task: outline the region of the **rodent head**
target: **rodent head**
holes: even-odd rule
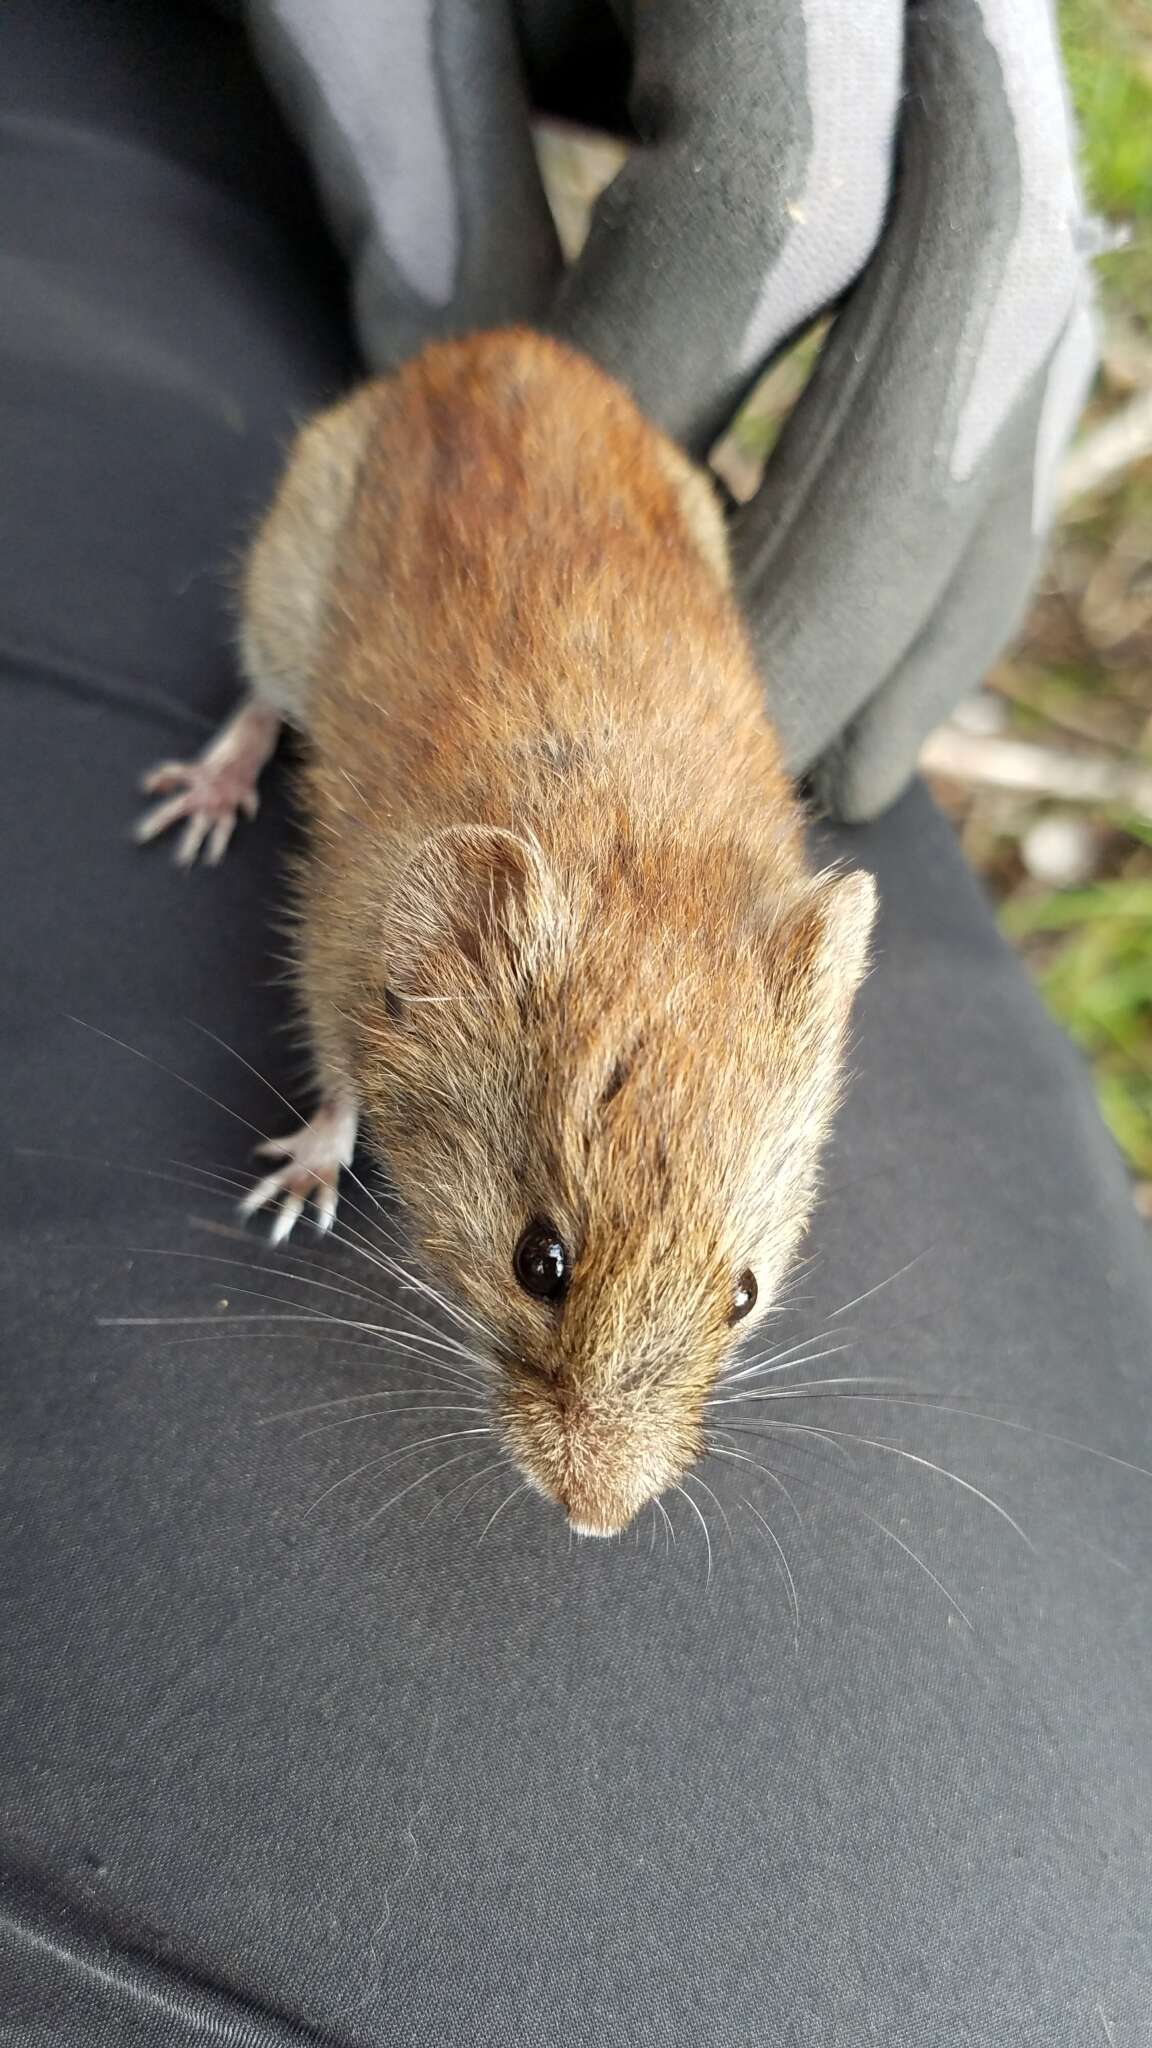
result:
[[[773,1304],[809,1215],[819,1150],[839,1093],[842,1044],[852,995],[865,970],[875,886],[864,873],[793,880],[773,899],[739,847],[617,849],[562,880],[535,844],[507,832],[477,826],[434,833],[416,852],[389,907],[379,963],[353,1004],[361,1098],[425,1259],[493,1338],[496,1422],[521,1473],[586,1533],[611,1534],[685,1472],[704,1448],[704,1403],[726,1356]]]

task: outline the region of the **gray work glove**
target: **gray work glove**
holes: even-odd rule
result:
[[[357,327],[368,363],[386,369],[433,334],[523,317],[568,336],[632,388],[646,412],[701,455],[775,353],[824,308],[839,308],[815,373],[782,434],[757,497],[732,518],[733,547],[770,706],[791,763],[835,816],[868,818],[901,791],[925,734],[987,667],[1018,623],[1042,545],[1056,466],[1095,364],[1087,244],[1050,0],[634,0],[631,50],[615,14],[593,0],[247,0],[249,31],[312,161],[323,199],[350,260]],[[563,277],[529,137],[533,102],[600,124],[626,114],[641,145],[600,200],[584,254]]]

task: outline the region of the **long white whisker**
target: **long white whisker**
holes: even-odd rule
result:
[[[792,1367],[807,1366],[824,1358],[842,1353],[851,1347],[846,1344],[836,1344],[822,1351],[799,1357],[791,1355],[801,1350],[801,1345],[793,1346],[787,1354],[771,1354],[767,1359],[759,1360],[735,1373],[722,1374],[718,1383],[728,1385],[758,1376],[769,1376]],[[808,1344],[819,1340],[807,1339]]]
[[[437,1443],[466,1436],[489,1435],[494,1434],[491,1428],[479,1426],[442,1433],[376,1456],[351,1472],[343,1475],[323,1492],[301,1518],[307,1520],[330,1495],[370,1470],[395,1462]]]
[[[395,1292],[384,1294],[370,1287],[361,1276],[357,1276],[357,1284],[364,1297],[412,1320],[422,1331],[426,1331],[444,1348],[451,1348],[472,1359],[479,1360],[480,1355],[417,1311],[411,1304],[396,1297]],[[343,1226],[338,1226],[326,1235],[326,1244],[339,1246],[383,1273],[388,1280],[399,1279],[403,1288],[410,1286],[412,1276],[396,1261],[393,1270],[383,1265],[371,1241],[357,1231],[355,1238],[345,1233]],[[238,1244],[251,1245],[253,1240],[251,1229],[227,1225],[213,1219],[194,1219],[193,1227]],[[320,1270],[331,1273],[331,1267],[297,1248],[278,1252],[277,1272],[283,1267],[286,1277],[299,1278],[288,1269],[293,1264],[320,1265]],[[238,1187],[247,1188],[247,1182],[238,1182]]]
[[[354,1235],[361,1240],[361,1254],[379,1269],[429,1300],[454,1322],[463,1327],[471,1327],[488,1343],[497,1341],[495,1333],[479,1319],[446,1299],[427,1281],[414,1273],[388,1252],[373,1244],[363,1232],[355,1231]]]
[[[508,1461],[504,1456],[481,1469],[479,1473],[473,1473],[468,1475],[439,1499],[422,1519],[421,1526],[447,1505],[448,1501],[466,1488],[471,1487],[478,1491],[484,1479],[499,1471],[506,1471]],[[467,1501],[462,1501],[449,1519],[455,1519],[467,1504]]]
[[[165,1163],[182,1169],[181,1173],[168,1173],[157,1167],[149,1167],[121,1159],[75,1152],[53,1151],[42,1147],[15,1147],[12,1156],[34,1158],[52,1162],[96,1167],[118,1174],[122,1173],[158,1180],[178,1186],[187,1191],[206,1195],[217,1194],[219,1190],[188,1179],[187,1173],[201,1174],[213,1181],[223,1182],[233,1191],[242,1191],[245,1184],[239,1177],[224,1174],[195,1162],[169,1159]]]
[[[257,1419],[256,1426],[261,1427],[359,1402],[373,1402],[392,1399],[409,1392],[429,1392],[430,1385],[450,1392],[473,1391],[452,1380],[442,1380],[432,1374],[423,1375],[426,1383],[416,1387],[388,1388],[374,1389],[305,1405]]]
[[[184,1022],[214,1043],[240,1064],[277,1098],[290,1114],[301,1123],[305,1120],[298,1105],[294,1103],[264,1074],[233,1046],[208,1027],[194,1019],[185,1017]]]
[[[741,1394],[709,1398],[703,1405],[708,1408],[748,1401],[780,1401],[805,1397],[814,1398],[820,1390],[863,1384],[882,1384],[909,1385],[908,1379],[897,1376],[867,1375],[844,1375],[811,1382],[794,1384],[782,1390],[752,1391]],[[878,1396],[843,1396],[842,1398],[865,1398],[882,1399],[886,1397]]]
[[[830,1488],[802,1474],[799,1482],[831,1500],[836,1507],[861,1516],[897,1545],[929,1579],[968,1628],[975,1633],[973,1623],[945,1584],[910,1546],[877,1516],[857,1502],[843,1500]]]
[[[895,1282],[905,1275],[937,1248],[934,1243],[918,1253],[903,1266],[886,1278],[832,1312],[827,1320],[832,1320],[849,1311]]]
[[[367,1352],[383,1363],[392,1362],[392,1353],[398,1353],[414,1365],[430,1370],[435,1369],[446,1382],[479,1393],[485,1392],[492,1384],[492,1375],[469,1369],[452,1358],[421,1350],[412,1342],[405,1342],[399,1333],[389,1331],[387,1347],[383,1349],[379,1342],[368,1338],[334,1338],[329,1340],[333,1352],[349,1350]]]
[[[461,1413],[488,1414],[487,1408],[479,1404],[435,1403],[428,1402],[414,1405],[399,1411],[371,1409],[318,1426],[302,1433],[296,1442],[302,1442],[323,1433],[366,1421],[381,1421],[394,1422],[398,1417],[419,1413],[452,1414]],[[427,1392],[429,1389],[406,1389],[405,1391]]]
[[[166,1350],[184,1344],[223,1342],[245,1336],[247,1324],[297,1325],[327,1329],[346,1327],[372,1332],[374,1336],[357,1341],[327,1336],[325,1341],[331,1350],[346,1348],[369,1351],[378,1366],[392,1369],[439,1366],[444,1374],[454,1374],[451,1383],[465,1390],[485,1391],[485,1383],[459,1371],[449,1362],[414,1349],[410,1342],[396,1341],[391,1333],[371,1324],[360,1324],[313,1311],[302,1310],[288,1314],[265,1312],[223,1315],[212,1313],[165,1317],[151,1316],[96,1318],[96,1328],[140,1327],[161,1328],[206,1325],[212,1326],[201,1336],[166,1340]],[[280,1300],[252,1290],[233,1288],[233,1293],[244,1293],[259,1299]],[[390,1350],[401,1354],[397,1359],[382,1349],[380,1337],[391,1337]]]
[[[205,1089],[147,1053],[101,1028],[66,1012],[70,1021],[134,1056],[197,1095],[253,1133],[264,1142],[271,1142],[268,1133]],[[493,1333],[473,1318],[445,1301],[412,1275],[402,1272],[400,1276],[409,1284],[428,1294],[453,1320],[470,1323],[487,1341],[493,1341]],[[375,1207],[382,1212],[383,1206],[372,1192],[349,1167],[348,1176]],[[261,1079],[265,1079],[243,1057],[221,1040],[216,1041]],[[383,1264],[383,1256],[374,1250],[374,1256]],[[280,1092],[273,1087],[274,1094]]]
[[[429,1471],[421,1474],[380,1506],[360,1525],[362,1530],[367,1529],[372,1523],[409,1494],[430,1481],[443,1471],[473,1455],[476,1447],[472,1447],[445,1460]]]
[[[798,1598],[794,1578],[781,1542],[766,1518],[750,1501],[741,1495],[741,1502],[755,1518],[771,1540],[783,1569],[789,1591],[793,1620],[794,1648],[798,1652],[799,1638],[799,1613]]]
[[[707,1556],[706,1584],[710,1583],[712,1574],[713,1560],[712,1547],[706,1521],[700,1508],[691,1495],[680,1485],[675,1485],[672,1490],[681,1495],[689,1504],[701,1525],[706,1542]]]
[[[745,1462],[759,1471],[783,1494],[800,1528],[804,1526],[800,1511],[791,1492],[782,1479],[773,1470],[743,1451],[714,1444],[711,1448],[711,1454],[724,1456]]]
[[[654,1505],[663,1518],[665,1525],[666,1557],[669,1553],[670,1544],[674,1545],[676,1540],[675,1531],[668,1512],[660,1498],[654,1498]]]
[[[101,1028],[70,1013],[65,1013],[69,1021],[127,1052],[188,1089],[252,1132],[263,1141],[268,1142],[268,1134],[242,1115],[198,1085],[147,1053]]]
[[[919,1407],[963,1419],[983,1422],[1006,1429],[1021,1432],[1112,1464],[1139,1476],[1152,1479],[1152,1470],[1094,1446],[1019,1421],[997,1416],[987,1412],[958,1407],[926,1397],[872,1394],[843,1397],[847,1399],[870,1400],[895,1405]]]
[[[519,1485],[503,1500],[485,1524],[477,1541],[477,1548],[501,1514],[519,1495],[527,1491],[527,1481]]]
[[[702,1478],[698,1472],[690,1471],[684,1475],[686,1481],[692,1481],[703,1489],[714,1501],[719,1511],[725,1530],[731,1540],[732,1534],[731,1525],[723,1505],[716,1493]]]
[[[953,1482],[963,1490],[982,1502],[1007,1523],[1032,1552],[1035,1547],[1026,1533],[1004,1507],[971,1482],[931,1460],[884,1440],[870,1439],[855,1433],[821,1427],[818,1432],[803,1425],[780,1422],[767,1425],[769,1431],[819,1435],[856,1443],[866,1447],[887,1452]]]
[[[185,1250],[177,1248],[128,1245],[118,1248],[135,1256],[154,1256],[191,1261],[200,1261],[273,1277],[279,1280],[335,1294],[345,1299],[362,1300],[364,1296],[334,1283],[285,1272],[283,1268],[249,1260],[230,1258],[222,1254]],[[259,1298],[284,1301],[285,1297],[263,1294]],[[257,1291],[234,1286],[233,1291],[251,1294]],[[359,1323],[356,1327],[377,1327]]]

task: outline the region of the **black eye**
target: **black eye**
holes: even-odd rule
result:
[[[538,1219],[527,1228],[517,1245],[514,1258],[514,1271],[520,1286],[531,1295],[542,1299],[559,1300],[566,1291],[569,1274],[569,1254],[554,1225],[546,1219]]]
[[[737,1281],[728,1318],[729,1325],[733,1325],[744,1319],[756,1303],[758,1291],[756,1279],[751,1270],[745,1270]]]

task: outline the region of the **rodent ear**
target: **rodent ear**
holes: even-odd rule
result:
[[[387,971],[402,992],[419,982],[434,962],[461,957],[476,969],[492,963],[495,948],[503,948],[506,958],[515,953],[545,899],[547,875],[539,850],[518,835],[492,827],[452,827],[429,836],[417,849],[400,880],[389,915],[386,943]]]
[[[775,921],[768,935],[768,974],[773,993],[781,1008],[805,1006],[812,996],[823,1006],[845,1017],[852,999],[867,970],[869,946],[879,899],[874,878],[863,870],[821,879]]]

